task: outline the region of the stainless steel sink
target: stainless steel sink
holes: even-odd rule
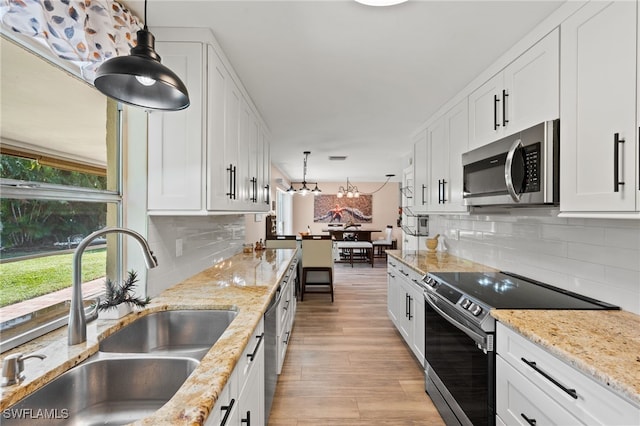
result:
[[[192,357],[201,360],[220,337],[237,314],[237,311],[225,310],[173,310],[156,312],[140,318],[102,341],[99,346],[99,350],[104,353],[152,353],[156,355],[175,355]]]
[[[2,425],[34,424],[40,421],[48,425],[70,424],[75,425],[118,425],[132,422],[152,414],[169,400],[198,365],[198,361],[191,358],[138,356],[129,358],[125,357],[90,360],[70,370],[13,406],[3,412]]]

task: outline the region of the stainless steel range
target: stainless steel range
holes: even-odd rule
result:
[[[448,273],[430,273],[424,279],[426,284],[425,297],[425,388],[447,425],[468,425],[472,426],[495,425],[495,354],[494,350],[495,320],[489,315],[490,309],[564,309],[587,310],[620,309],[615,306],[510,273],[500,272],[477,273],[473,272],[452,272]]]

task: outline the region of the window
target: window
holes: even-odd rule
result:
[[[121,114],[117,104],[103,96],[93,87],[10,41],[1,38],[1,110],[0,181],[2,188],[0,203],[0,320],[4,322],[12,318],[29,318],[32,311],[70,299],[73,250],[86,235],[106,226],[118,226],[121,221],[122,180],[120,168]],[[103,291],[105,275],[119,279],[116,273],[120,261],[118,236],[109,236],[95,241],[83,256],[83,293],[86,297]],[[44,301],[42,295],[49,295]]]

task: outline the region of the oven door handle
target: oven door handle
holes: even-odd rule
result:
[[[522,143],[520,139],[517,139],[512,145],[508,152],[505,163],[505,168],[504,173],[506,186],[509,194],[513,200],[513,201],[518,202],[520,201],[520,194],[517,193],[513,184],[512,169],[512,165],[515,154],[518,149],[523,147]]]
[[[478,344],[480,345],[482,349],[486,350],[487,346],[485,337],[473,331],[461,324],[452,317],[446,313],[440,308],[436,304],[438,298],[429,293],[425,293],[425,299],[430,306],[440,315],[450,323],[461,331],[468,335],[471,338]]]

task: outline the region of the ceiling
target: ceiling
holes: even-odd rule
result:
[[[148,0],[148,22],[150,29],[161,26],[210,27],[270,129],[272,162],[293,181],[302,181],[304,151],[309,151],[307,181],[319,181],[383,182],[389,172],[396,175],[392,180],[399,181],[411,149],[410,135],[444,104],[564,2],[560,1],[411,1],[391,7],[369,7],[351,0],[226,1],[206,0]],[[12,55],[21,51],[2,41],[2,137],[66,152],[89,163],[104,164],[104,118],[105,98],[87,85],[61,72],[51,73],[52,66],[30,55],[18,57]],[[123,0],[138,17],[144,18],[144,0]],[[345,161],[329,161],[328,156],[347,156]],[[15,64],[13,73],[4,68],[6,64]],[[25,85],[28,74],[37,77]],[[40,95],[29,102],[31,94]],[[33,126],[35,116],[39,125]]]
[[[307,181],[315,181],[384,181],[386,173],[395,173],[398,181],[411,146],[410,135],[445,103],[564,2],[558,1],[413,1],[390,7],[369,7],[351,0],[299,1],[221,1],[149,0],[147,22],[152,32],[156,26],[207,27],[211,29],[270,129],[272,162],[294,181],[302,180],[304,150],[312,151],[308,160]],[[125,0],[126,5],[140,17],[145,17],[142,0]],[[328,161],[329,155],[348,156],[344,162]]]

